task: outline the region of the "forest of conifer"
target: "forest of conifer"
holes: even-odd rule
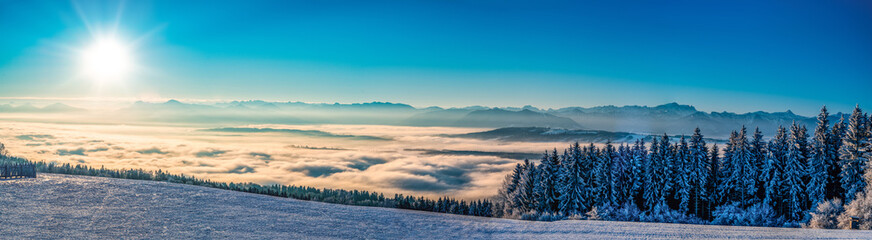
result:
[[[574,144],[560,153],[557,149],[545,154],[540,161],[526,161],[517,165],[506,178],[498,197],[498,216],[534,220],[589,219],[737,225],[837,228],[848,228],[852,216],[863,219],[862,229],[872,228],[872,205],[869,197],[872,179],[872,171],[865,170],[869,164],[872,121],[858,106],[848,118],[831,124],[826,107],[821,109],[816,128],[811,132],[804,126],[796,123],[779,129],[768,141],[759,130],[749,131],[745,127],[733,132],[725,145],[707,144],[699,128],[690,136],[652,138],[650,144],[638,139],[634,144],[615,145],[610,142],[602,146]]]

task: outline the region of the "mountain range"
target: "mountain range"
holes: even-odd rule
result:
[[[642,134],[668,134],[672,135],[689,134],[698,126],[709,137],[724,137],[746,125],[751,132],[757,126],[770,137],[778,126],[786,126],[796,122],[813,129],[815,118],[797,115],[790,111],[780,112],[753,112],[740,114],[728,112],[703,112],[690,105],[671,103],[655,106],[623,106],[571,107],[556,109],[541,109],[530,106],[518,108],[494,108],[478,106],[459,108],[443,108],[437,107],[417,108],[401,103],[379,102],[344,104],[305,103],[299,102],[237,101],[209,104],[185,103],[175,100],[159,103],[137,102],[125,108],[115,110],[112,115],[128,120],[200,123],[239,124],[368,124],[414,126],[439,126],[484,128],[535,127],[574,130],[596,130]],[[86,110],[58,103],[40,108],[27,104],[18,106],[0,105],[0,112],[82,112]],[[844,115],[839,113],[830,116],[831,124]]]
[[[62,103],[56,103],[52,104],[42,107],[37,107],[27,103],[19,105],[15,106],[10,104],[6,104],[0,105],[0,113],[61,113],[78,112],[82,112],[86,111],[85,109],[73,107]]]

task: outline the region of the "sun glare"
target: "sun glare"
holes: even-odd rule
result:
[[[98,40],[85,50],[82,57],[83,63],[83,72],[90,78],[100,81],[121,80],[131,71],[133,66],[132,57],[129,48],[114,38],[106,38]]]

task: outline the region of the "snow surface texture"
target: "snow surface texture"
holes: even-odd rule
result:
[[[731,238],[789,238],[872,239],[872,231],[770,228],[596,221],[535,222],[462,216],[395,209],[338,205],[305,201],[170,183],[50,174],[42,174],[36,179],[0,180],[0,234],[3,238],[24,239],[66,238],[79,239],[308,239],[316,238],[369,239],[401,238],[412,239],[522,239],[535,238],[558,239],[625,238],[638,239],[681,238],[704,239]]]

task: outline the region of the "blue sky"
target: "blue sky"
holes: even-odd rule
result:
[[[0,89],[0,97],[116,98],[247,99],[318,102],[352,102],[385,101],[409,103],[415,106],[465,106],[469,105],[553,107],[611,105],[655,105],[676,101],[707,111],[783,111],[787,109],[810,116],[824,103],[836,111],[847,111],[856,104],[872,107],[872,5],[869,1],[518,1],[32,1],[0,0]],[[120,81],[100,84],[75,76],[79,63],[78,50],[93,42],[93,34],[111,32],[132,45],[138,70]]]

